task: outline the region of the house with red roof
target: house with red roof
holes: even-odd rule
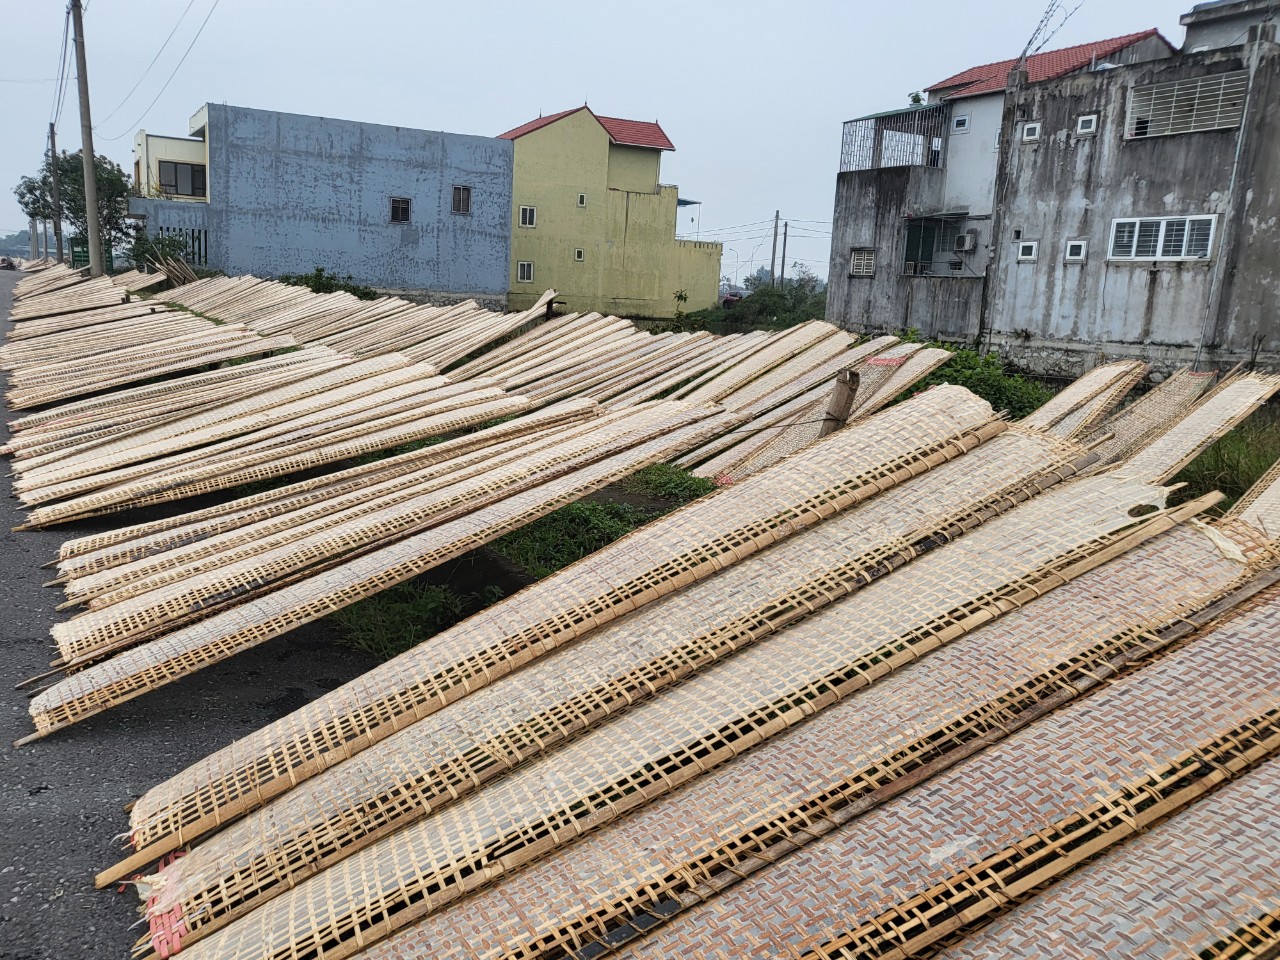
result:
[[[719,289],[721,244],[676,239],[677,212],[683,204],[677,187],[661,183],[661,156],[676,147],[658,122],[602,116],[585,105],[530,120],[498,136],[514,144],[509,307],[517,310],[531,306],[546,289],[553,288],[566,309],[579,312],[596,311],[627,316],[672,317],[677,308],[692,310],[714,305]],[[676,292],[682,290],[687,299],[677,303]]]
[[[1280,293],[1261,257],[1280,263],[1280,131],[1273,133],[1270,106],[1280,94],[1277,47],[1267,4],[1254,0],[1218,0],[1198,5],[1182,19],[1189,32],[1181,50],[1154,29],[970,67],[927,86],[907,107],[859,117],[844,124],[834,215],[827,320],[864,332],[916,329],[929,338],[980,345],[1035,373],[1075,377],[1104,354],[1143,357],[1168,370],[1184,362],[1230,363],[1273,356],[1280,365]],[[1254,264],[1248,276],[1238,270],[1240,256]],[[1249,306],[1249,297],[1270,304],[1269,311]]]

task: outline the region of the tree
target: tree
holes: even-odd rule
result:
[[[743,285],[748,291],[754,292],[772,285],[772,278],[770,268],[761,265],[756,271],[744,278]]]
[[[113,247],[132,240],[134,232],[127,219],[131,178],[120,166],[103,155],[95,157],[95,176],[98,194],[98,206],[103,242]],[[63,151],[57,157],[62,221],[70,225],[77,236],[87,237],[87,221],[85,200],[83,163],[80,151],[70,154]],[[33,177],[23,176],[14,192],[23,211],[28,217],[38,220],[52,220],[60,212],[54,210],[51,198],[51,167],[47,154],[38,174]]]

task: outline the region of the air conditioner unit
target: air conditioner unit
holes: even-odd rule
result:
[[[977,232],[974,230],[969,230],[961,234],[959,234],[954,238],[953,247],[953,251],[958,252],[971,252],[975,250],[977,245]]]

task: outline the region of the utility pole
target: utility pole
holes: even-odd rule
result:
[[[29,218],[29,235],[30,259],[34,260],[38,259],[38,239],[36,222],[35,218]]]
[[[786,254],[787,236],[789,226],[789,222],[783,224],[782,258],[780,266],[780,286],[785,287]]]
[[[770,274],[770,287],[776,286],[776,260],[780,211],[775,211],[775,220],[773,228],[773,241],[771,253]]]
[[[96,170],[87,76],[87,61],[85,48],[81,0],[70,0],[74,31],[82,141],[82,156],[84,168],[84,186],[90,268],[90,277],[101,276],[104,272],[104,262],[96,184]]]
[[[50,168],[51,172],[51,195],[53,210],[53,226],[57,258],[57,262],[62,262],[64,253],[61,214],[58,158],[56,143],[56,130],[54,122],[50,122],[49,127]]]

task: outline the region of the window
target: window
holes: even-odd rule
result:
[[[970,128],[970,115],[958,115],[952,119],[952,132],[956,134],[961,134],[968,133]]]
[[[1201,260],[1209,258],[1216,222],[1216,216],[1174,217],[1113,220],[1109,259],[1116,260]]]
[[[854,248],[851,252],[851,256],[849,273],[851,277],[869,277],[874,275],[874,248]]]
[[[530,261],[521,261],[517,263],[517,281],[523,283],[532,283],[534,278],[534,264]]]
[[[406,198],[392,197],[390,203],[390,223],[409,223],[411,219],[411,201]]]
[[[1038,242],[1032,241],[1024,241],[1018,243],[1017,250],[1017,258],[1018,262],[1036,262],[1038,258]]]
[[[577,205],[580,207],[585,207],[587,204],[587,195],[583,193],[578,194]]]
[[[471,211],[471,186],[454,185],[452,189],[452,213],[459,215],[470,215]]]
[[[1077,263],[1086,261],[1087,243],[1085,240],[1069,240],[1066,245],[1064,261],[1070,263]]]
[[[1098,123],[1098,114],[1088,114],[1077,117],[1076,132],[1076,136],[1092,136],[1097,133]]]
[[[1236,127],[1241,123],[1248,83],[1246,70],[1213,76],[1185,79],[1135,88],[1130,91],[1126,121],[1126,138],[1133,139]]]
[[[181,163],[161,160],[159,166],[160,189],[162,193],[173,196],[206,197],[206,167],[202,164]]]
[[[1022,142],[1035,142],[1040,140],[1041,136],[1041,123],[1037,122],[1029,122],[1023,125],[1022,138]]]
[[[576,248],[574,252],[574,260],[577,262],[584,262],[584,250],[581,248]]]
[[[520,206],[520,214],[519,223],[521,227],[532,228],[536,226],[536,206]]]

